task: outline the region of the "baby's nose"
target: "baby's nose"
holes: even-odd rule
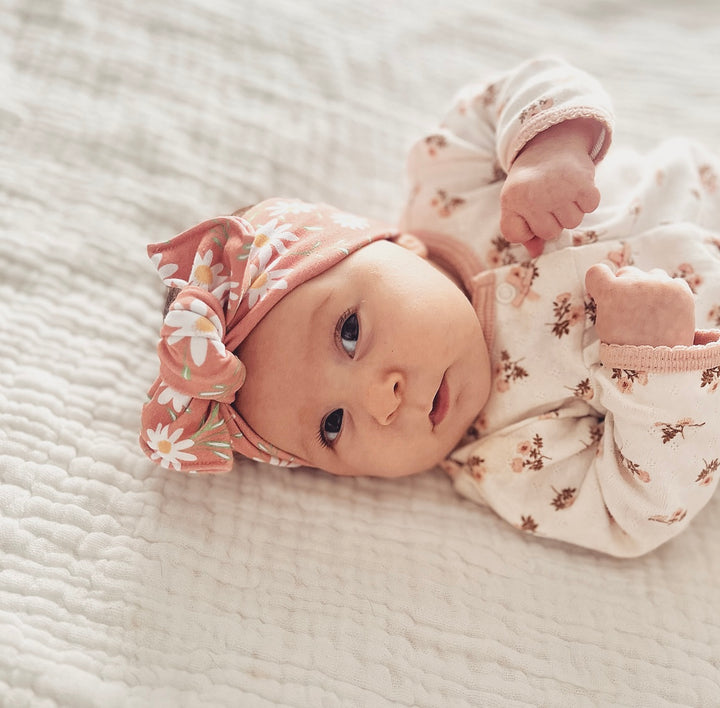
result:
[[[367,408],[371,416],[381,425],[387,425],[391,423],[400,405],[404,391],[404,377],[400,372],[390,371],[379,376],[368,384],[366,403]]]

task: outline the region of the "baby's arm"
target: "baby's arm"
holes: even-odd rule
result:
[[[558,238],[563,228],[575,228],[580,224],[585,214],[594,211],[599,204],[600,194],[595,185],[595,163],[590,156],[603,130],[598,122],[586,117],[557,124],[534,137],[525,147],[512,164],[502,189],[500,200],[501,208],[500,228],[503,235],[510,243],[523,243],[533,258],[541,254],[547,240]]]
[[[401,221],[401,228],[414,233],[431,232],[459,237],[475,247],[491,266],[497,264],[497,254],[511,247],[507,235],[518,244],[530,236],[517,222],[509,224],[505,239],[501,232],[499,206],[505,178],[509,174],[512,179],[503,196],[508,214],[512,208],[522,219],[527,213],[532,223],[545,221],[538,215],[541,209],[567,223],[575,222],[577,215],[570,207],[577,200],[581,211],[591,210],[596,197],[594,190],[594,166],[609,148],[613,120],[609,99],[596,80],[559,59],[543,58],[525,63],[485,84],[470,86],[462,91],[439,127],[416,142],[407,158],[410,193]],[[531,210],[524,203],[529,195],[524,184],[534,185],[531,196],[548,196],[538,186],[548,178],[562,180],[551,202],[545,200]],[[583,145],[584,161],[570,152]],[[516,260],[526,258],[527,250],[516,247],[518,251]],[[553,155],[549,165],[536,164],[544,161],[548,154]],[[569,183],[575,183],[574,193],[570,193]],[[537,227],[547,235],[547,228]]]

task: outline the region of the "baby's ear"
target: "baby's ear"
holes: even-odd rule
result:
[[[425,259],[428,257],[428,250],[424,243],[417,237],[412,234],[406,233],[402,233],[392,241],[421,257]]]

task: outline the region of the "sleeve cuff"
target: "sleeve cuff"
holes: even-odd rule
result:
[[[617,368],[660,373],[668,373],[690,371],[699,371],[720,367],[720,330],[699,330],[695,333],[694,344],[690,346],[666,347],[623,345],[600,343],[600,362],[607,368]]]

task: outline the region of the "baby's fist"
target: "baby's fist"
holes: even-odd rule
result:
[[[693,344],[695,331],[695,315],[694,296],[687,283],[679,278],[672,278],[664,271],[657,269],[646,272],[630,266],[619,269],[615,275],[607,265],[597,263],[587,271],[585,281],[586,289],[597,305],[596,330],[601,340],[606,343],[624,345],[676,346]]]

